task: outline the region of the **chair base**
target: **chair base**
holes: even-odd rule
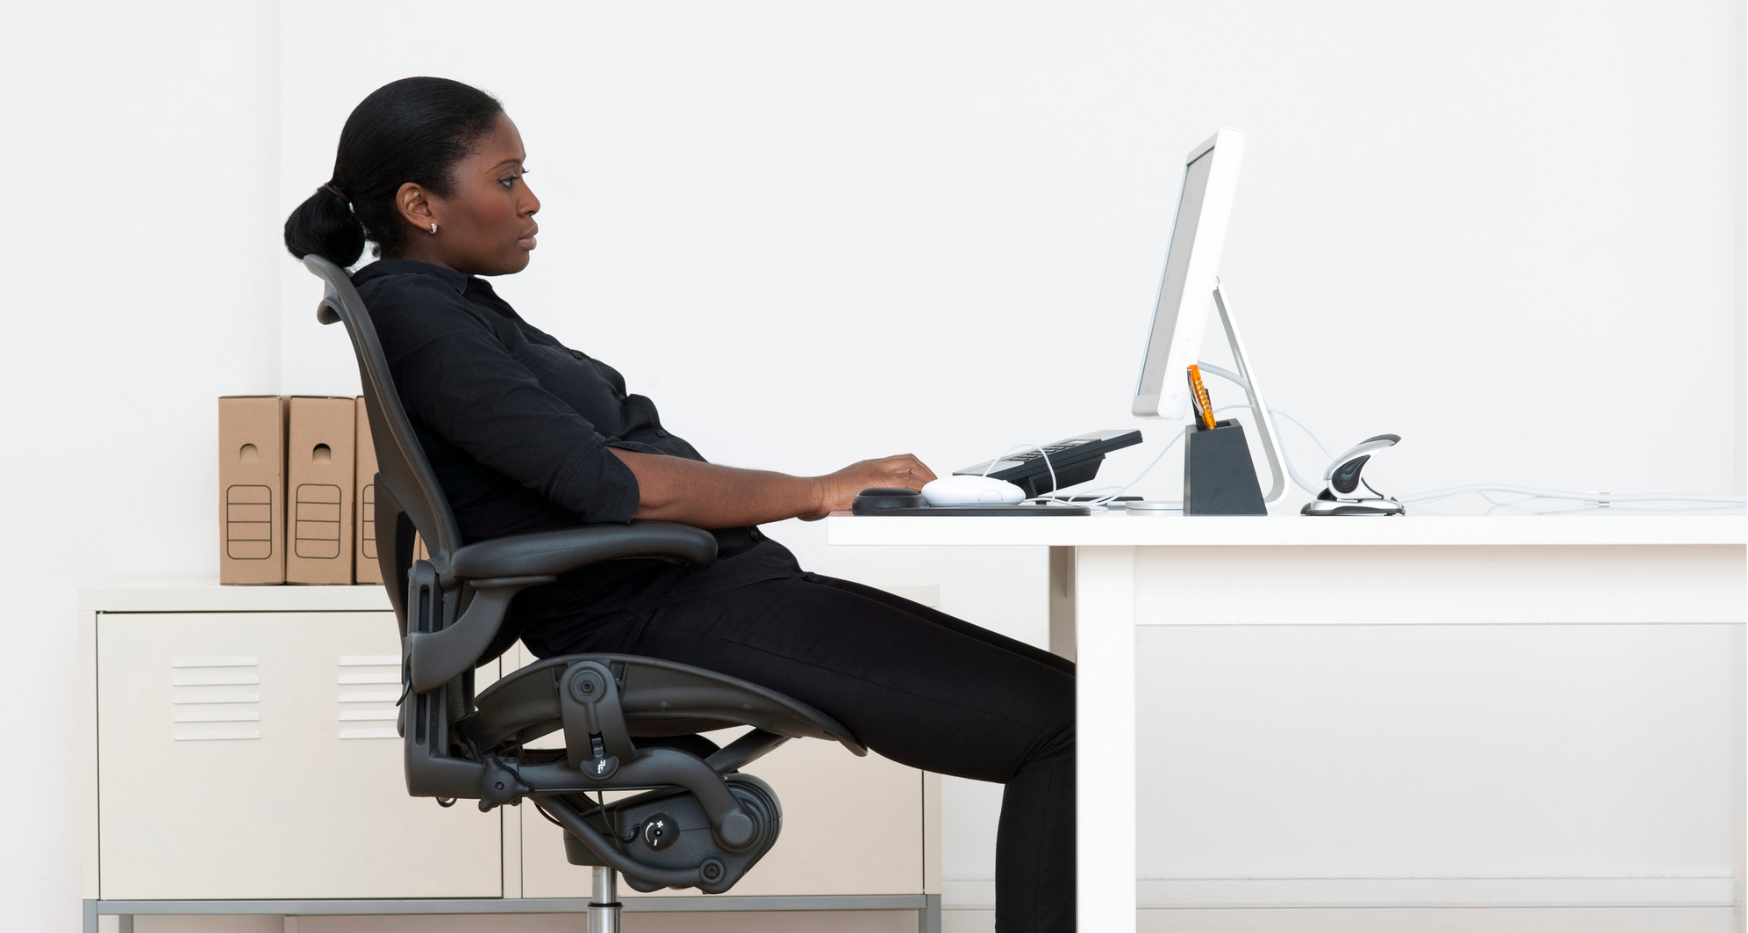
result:
[[[616,893],[617,873],[612,868],[604,866],[592,866],[592,894],[587,913],[587,933],[621,933],[621,923],[622,905],[618,902]]]

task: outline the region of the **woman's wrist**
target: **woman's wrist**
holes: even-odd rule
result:
[[[826,485],[822,477],[803,477],[803,481],[807,484],[807,500],[809,504],[807,510],[801,514],[805,516],[821,516],[825,513]]]

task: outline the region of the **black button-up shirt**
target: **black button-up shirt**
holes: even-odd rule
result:
[[[400,399],[455,515],[464,542],[600,522],[628,522],[640,504],[636,477],[607,447],[705,460],[690,444],[663,429],[652,400],[627,392],[623,376],[611,367],[563,344],[523,320],[484,280],[422,262],[381,259],[351,276],[374,322]],[[716,530],[720,556],[712,566],[696,572],[657,561],[618,561],[583,569],[553,585],[524,592],[511,611],[535,627],[649,608],[667,599],[697,596],[800,572],[789,551],[751,527]]]

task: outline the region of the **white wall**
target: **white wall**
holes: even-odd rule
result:
[[[1488,479],[1579,488],[1743,491],[1742,35],[1738,5],[1722,0],[1671,5],[1290,3],[1035,5],[992,4],[478,5],[330,2],[248,6],[185,4],[42,13],[0,33],[6,146],[0,257],[13,286],[5,353],[7,479],[39,493],[8,502],[7,559],[39,584],[18,589],[3,631],[32,658],[19,695],[65,699],[25,722],[26,747],[65,750],[72,721],[72,587],[120,575],[211,574],[212,396],[247,391],[352,392],[357,381],[342,333],[314,324],[315,283],[276,246],[282,216],[330,174],[338,127],[364,93],[404,74],[445,74],[494,91],[521,126],[544,211],[535,264],[499,287],[535,324],[614,364],[711,458],[805,473],[906,449],[945,472],[1007,446],[1133,422],[1126,409],[1165,245],[1184,151],[1223,123],[1251,133],[1224,273],[1270,396],[1336,446],[1384,430],[1405,436],[1374,473],[1390,492]],[[817,524],[772,528],[818,570],[871,579],[934,578],[949,612],[1036,641],[1043,633],[1041,553],[827,551]],[[71,917],[77,854],[60,827],[72,790],[13,771],[0,778],[0,795],[37,804],[2,817],[7,900],[47,930]],[[948,877],[989,878],[990,789],[956,784],[949,792]],[[1143,424],[1149,445],[1111,457],[1105,477],[1128,479],[1171,430]],[[1697,651],[1672,651],[1670,675],[1714,676]],[[1180,480],[1170,457],[1139,490],[1167,497]],[[1389,647],[1364,636],[1341,649],[1384,661]],[[1289,427],[1287,444],[1309,473],[1315,450]],[[1176,647],[1144,646],[1143,663],[1167,665]],[[198,289],[166,276],[176,263],[198,270]],[[1647,376],[1667,385],[1667,409],[1645,391]],[[1700,728],[1688,752],[1725,739]]]
[[[0,475],[7,493],[0,508],[0,555],[8,580],[0,630],[9,658],[7,766],[0,769],[0,927],[40,932],[79,929],[74,589],[117,577],[215,574],[216,395],[275,391],[280,383],[275,278],[278,55],[275,12],[268,6],[213,2],[180,4],[171,9],[121,4],[79,8],[50,4],[8,10],[0,35],[0,217],[0,271],[7,283],[0,357]]]

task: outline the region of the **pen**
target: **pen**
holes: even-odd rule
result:
[[[1188,367],[1188,377],[1191,395],[1198,416],[1204,429],[1212,429],[1216,428],[1211,402],[1197,365],[1193,364]]]
[[[1213,430],[1213,402],[1208,401],[1208,386],[1204,386],[1201,376],[1201,369],[1194,363],[1190,363],[1190,400],[1196,401],[1196,413],[1207,430]]]

